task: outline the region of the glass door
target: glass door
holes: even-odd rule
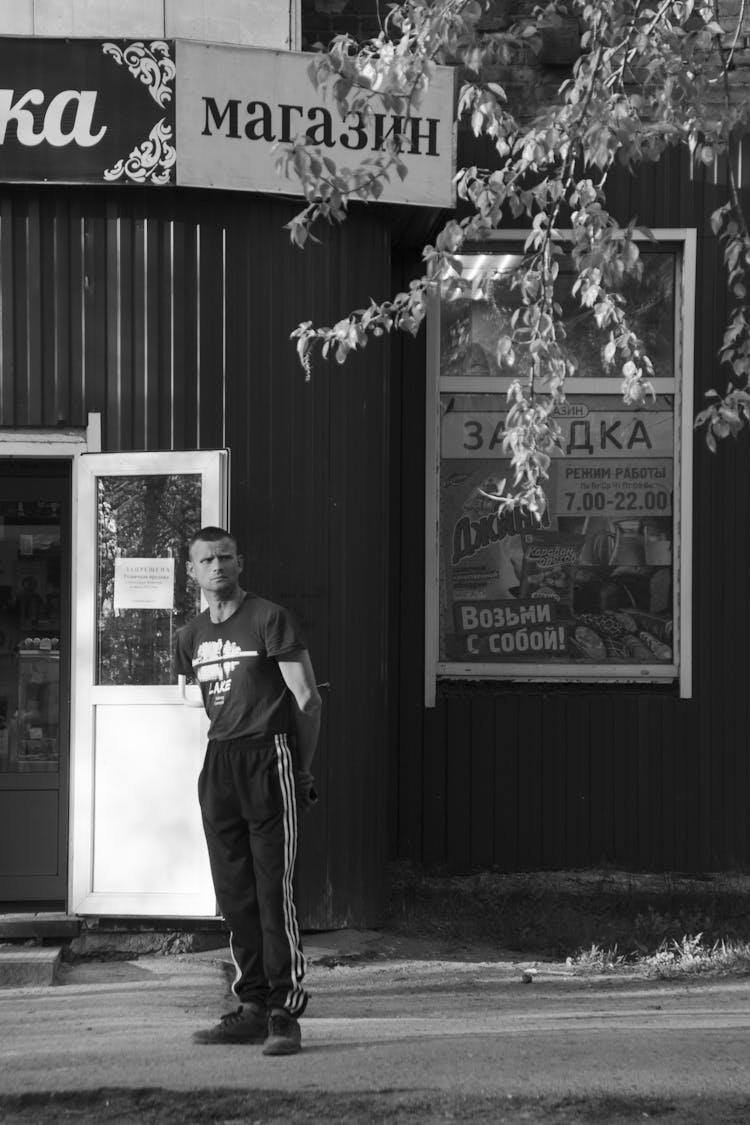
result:
[[[187,577],[187,545],[192,535],[208,524],[225,526],[227,454],[223,451],[83,455],[80,459],[77,570],[75,746],[73,909],[79,913],[175,917],[215,915],[215,903],[197,802],[196,783],[205,747],[206,721],[202,709],[184,705],[174,667],[174,646],[177,629],[200,610],[200,594]]]
[[[69,713],[70,593],[70,462],[33,462],[20,458],[0,462],[0,911],[36,907],[62,910],[66,898]]]

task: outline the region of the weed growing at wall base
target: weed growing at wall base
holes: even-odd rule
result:
[[[720,940],[711,944],[704,941],[702,933],[694,936],[684,936],[679,941],[672,939],[664,940],[651,955],[635,954],[627,956],[619,954],[617,947],[605,948],[594,944],[565,960],[568,967],[583,974],[598,973],[633,972],[655,979],[673,980],[698,974],[713,975],[750,975],[750,942]]]

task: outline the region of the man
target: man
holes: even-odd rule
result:
[[[298,1022],[309,999],[302,985],[305,969],[293,896],[293,879],[297,842],[297,804],[306,809],[316,800],[311,767],[319,735],[321,702],[306,644],[295,619],[283,608],[240,588],[243,560],[234,537],[222,528],[205,527],[190,540],[187,570],[203,591],[209,607],[178,632],[177,673],[197,679],[210,722],[208,746],[198,785],[200,803],[214,886],[219,906],[230,931],[230,950],[237,969],[233,989],[242,1006],[193,1038],[200,1043],[262,1043],[265,1055],[296,1054],[302,1044]]]

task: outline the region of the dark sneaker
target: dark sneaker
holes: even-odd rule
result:
[[[226,1014],[213,1027],[195,1032],[192,1040],[197,1043],[206,1044],[263,1043],[266,1039],[268,1020],[266,1010],[257,1005],[250,1003],[241,1006],[234,1011]]]
[[[301,1033],[298,1020],[283,1010],[274,1009],[268,1020],[268,1034],[263,1047],[263,1054],[275,1056],[295,1054],[301,1050]]]

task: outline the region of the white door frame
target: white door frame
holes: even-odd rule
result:
[[[214,917],[216,908],[194,784],[205,748],[207,722],[203,710],[185,706],[180,685],[97,685],[95,659],[97,616],[97,479],[101,476],[137,477],[154,474],[200,474],[202,478],[201,524],[227,524],[228,451],[107,452],[82,459],[78,480],[78,536],[74,567],[77,573],[73,667],[76,686],[73,717],[71,805],[70,911],[78,914],[178,917]]]

